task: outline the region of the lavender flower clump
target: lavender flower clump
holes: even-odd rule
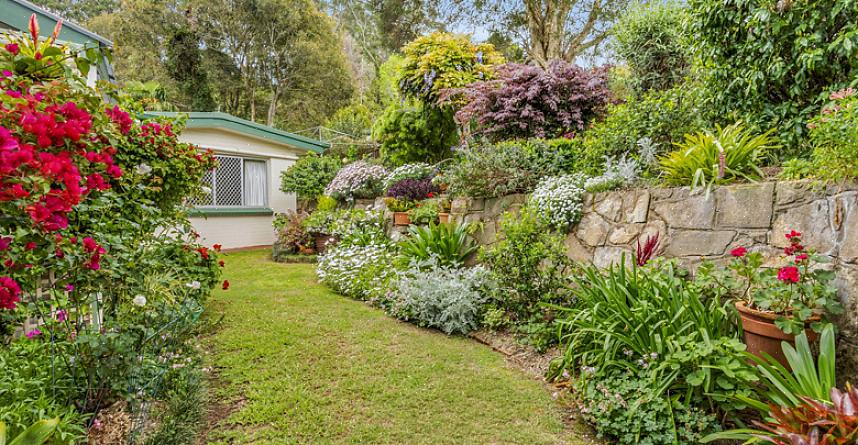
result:
[[[383,166],[370,164],[364,161],[357,161],[342,168],[337,174],[329,185],[325,188],[325,195],[330,196],[338,200],[345,201],[349,201],[355,198],[372,198],[381,194],[383,181],[389,173]]]
[[[584,177],[579,174],[545,178],[538,184],[530,199],[529,204],[534,208],[545,223],[559,230],[566,230],[578,222],[581,216],[584,192]]]

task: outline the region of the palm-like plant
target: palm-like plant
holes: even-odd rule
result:
[[[40,445],[45,443],[54,433],[59,422],[59,418],[40,420],[9,441],[8,445]],[[7,445],[7,435],[6,426],[4,422],[0,422],[0,445]]]
[[[758,371],[763,378],[767,388],[765,398],[780,406],[791,407],[801,405],[803,397],[826,402],[831,401],[830,396],[832,388],[836,386],[836,375],[835,371],[836,355],[834,326],[829,324],[824,327],[821,335],[818,360],[815,360],[806,334],[803,332],[796,337],[796,347],[786,342],[782,342],[782,348],[790,367],[786,367],[770,356],[763,358],[748,354],[748,358],[756,362]],[[759,400],[747,399],[743,401],[764,413],[769,411],[769,405]]]
[[[769,151],[779,148],[773,135],[773,129],[761,134],[755,134],[738,122],[726,127],[716,126],[715,132],[699,132],[695,134],[686,135],[684,142],[676,144],[678,149],[667,154],[660,161],[665,181],[676,186],[690,184],[692,188],[703,186],[709,189],[714,185],[728,183],[738,179],[753,181],[761,178],[763,174],[758,166]]]
[[[427,226],[410,226],[409,235],[400,245],[402,254],[407,258],[421,261],[436,256],[440,265],[461,265],[472,254],[477,250],[477,246],[468,232],[468,226],[463,224],[438,224],[431,223]]]

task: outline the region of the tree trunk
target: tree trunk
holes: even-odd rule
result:
[[[267,114],[266,125],[270,126],[274,126],[274,121],[276,116],[277,106],[280,94],[280,87],[275,87],[273,93],[271,101],[269,105]]]

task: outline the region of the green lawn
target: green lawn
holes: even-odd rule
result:
[[[273,263],[267,251],[258,250],[228,254],[226,275],[233,287],[227,291],[216,290],[211,307],[213,320],[223,318],[205,344],[211,352],[208,363],[216,369],[212,406],[221,416],[208,435],[208,444],[533,444],[582,443],[565,433],[560,410],[542,383],[507,365],[500,355],[474,341],[418,328],[388,317],[381,311],[333,293],[315,281],[314,265]]]

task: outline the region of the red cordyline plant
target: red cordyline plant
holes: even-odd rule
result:
[[[495,79],[476,82],[465,88],[446,91],[443,98],[448,101],[463,99],[466,104],[456,114],[457,121],[462,125],[475,124],[475,133],[496,140],[531,138],[551,138],[571,135],[585,129],[587,124],[602,113],[612,98],[607,81],[607,69],[599,68],[588,70],[557,59],[544,69],[536,66],[510,63],[496,67]]]
[[[648,236],[643,246],[640,243],[640,238],[638,238],[635,258],[637,265],[642,267],[648,263],[658,249],[659,245],[659,233],[654,234],[656,235]]]
[[[770,415],[772,420],[765,423],[753,422],[769,434],[753,434],[753,436],[765,442],[780,445],[853,445],[858,443],[858,389],[847,385],[846,391],[841,391],[836,388],[831,389],[831,403],[818,401],[808,398],[802,398],[802,404],[795,407],[785,407],[770,405]]]

